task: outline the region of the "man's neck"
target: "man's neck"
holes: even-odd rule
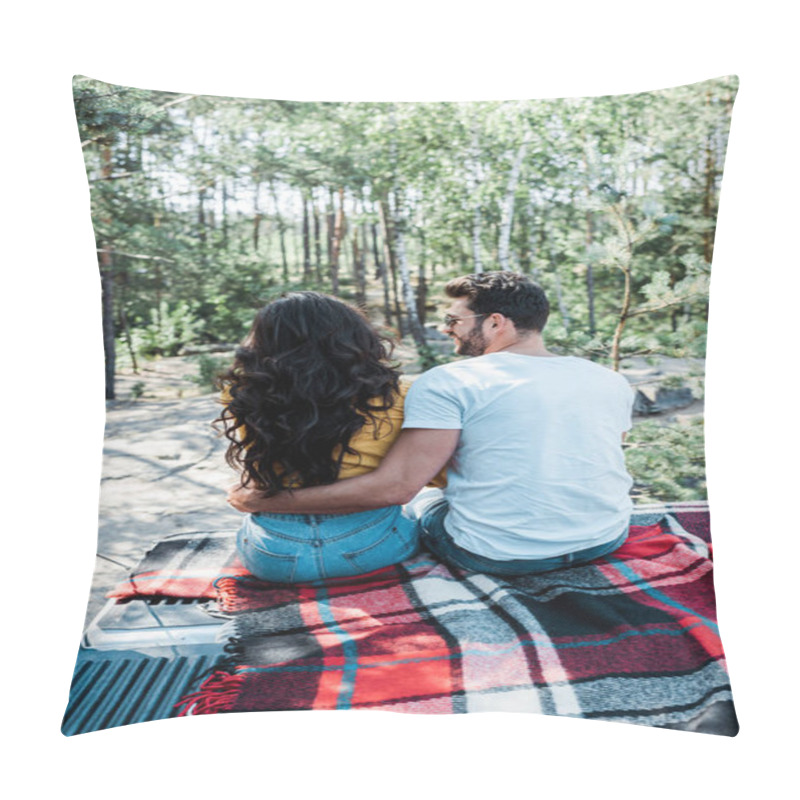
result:
[[[524,355],[540,357],[553,357],[557,356],[546,349],[543,338],[540,334],[533,333],[527,336],[510,338],[507,342],[501,340],[491,343],[483,353],[486,354],[499,352],[514,353]]]

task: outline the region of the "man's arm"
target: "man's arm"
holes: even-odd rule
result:
[[[349,513],[406,503],[438,473],[451,457],[458,443],[460,429],[404,429],[379,467],[371,473],[322,486],[283,492],[269,498],[262,497],[260,491],[235,487],[228,493],[228,502],[239,511],[254,513]]]

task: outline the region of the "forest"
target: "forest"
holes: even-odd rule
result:
[[[529,273],[546,289],[553,309],[545,334],[550,350],[586,357],[623,372],[634,360],[686,359],[696,366],[692,378],[693,396],[701,398],[710,280],[719,192],[736,83],[733,77],[643,94],[567,99],[476,102],[300,102],[179,94],[122,87],[76,75],[72,88],[88,178],[102,292],[107,399],[114,399],[116,366],[187,352],[214,353],[242,340],[257,308],[286,290],[306,288],[329,292],[364,308],[374,322],[405,344],[422,370],[453,357],[440,341],[441,286],[455,275],[499,269]],[[706,497],[702,413],[688,420],[638,418],[625,446],[639,501],[701,499]],[[205,354],[197,367],[209,375],[222,363]],[[664,388],[679,388],[683,379],[665,376]]]

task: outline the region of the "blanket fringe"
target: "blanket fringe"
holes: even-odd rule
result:
[[[233,613],[238,611],[247,610],[248,606],[246,597],[241,596],[242,587],[239,580],[235,578],[219,578],[214,583],[218,609],[225,613]]]
[[[401,582],[409,576],[414,577],[430,570],[430,560],[417,564],[408,562],[402,565],[392,565],[359,575],[327,579],[303,583],[289,584],[274,583],[260,580],[248,574],[237,576],[227,576],[218,578],[213,584],[216,596],[218,610],[224,613],[232,614],[272,607],[279,601],[277,593],[281,593],[286,602],[295,602],[306,593],[313,592],[319,587],[334,588],[346,591],[349,588],[361,590],[376,588]]]
[[[215,672],[201,684],[197,691],[181,699],[174,707],[181,709],[177,715],[179,717],[191,715],[222,713],[231,711],[244,683],[245,678],[244,674],[233,674],[226,672]]]

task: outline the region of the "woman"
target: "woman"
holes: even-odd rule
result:
[[[270,495],[282,490],[330,483],[375,469],[401,431],[403,398],[407,387],[400,383],[398,371],[387,363],[388,352],[384,342],[360,312],[335,298],[313,292],[289,293],[260,310],[243,345],[237,350],[233,367],[220,378],[225,406],[218,420],[229,442],[225,460],[241,473],[242,486],[252,485]],[[401,561],[415,554],[418,544],[417,522],[405,515],[401,506],[343,515],[306,515],[250,514],[238,532],[237,547],[245,568],[261,579],[286,583],[306,582],[366,573]]]

